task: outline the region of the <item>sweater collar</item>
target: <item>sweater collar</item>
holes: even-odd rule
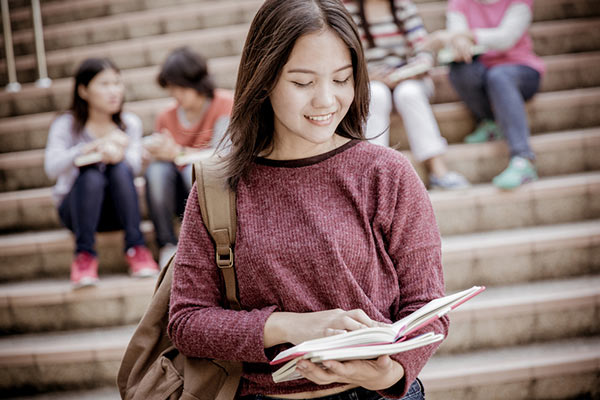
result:
[[[295,168],[309,166],[326,160],[353,147],[362,141],[357,139],[352,139],[341,146],[328,152],[314,156],[306,158],[290,160],[275,160],[262,157],[258,157],[254,160],[256,164],[274,167]]]

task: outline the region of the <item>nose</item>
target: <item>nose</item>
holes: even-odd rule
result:
[[[110,90],[111,94],[116,95],[121,95],[124,91],[124,85],[120,83],[116,83],[111,85],[110,86]]]
[[[326,109],[330,109],[335,102],[335,98],[334,91],[330,84],[326,83],[322,83],[316,87],[312,101],[312,106],[317,109],[320,108]]]

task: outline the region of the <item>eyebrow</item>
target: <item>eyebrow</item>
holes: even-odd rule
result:
[[[297,68],[298,69],[293,69],[286,72],[289,73],[301,73],[312,74],[316,74],[316,71],[311,70],[307,69]],[[335,70],[334,73],[336,73],[346,69],[354,67],[351,65],[353,64],[349,64]]]

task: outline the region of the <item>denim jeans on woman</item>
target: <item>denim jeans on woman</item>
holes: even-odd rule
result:
[[[112,165],[97,164],[80,168],[79,174],[72,188],[60,205],[58,210],[61,221],[70,230],[74,233],[76,242],[76,252],[85,251],[96,256],[95,247],[95,233],[99,232],[124,229],[125,233],[125,249],[144,244],[144,239],[140,229],[140,214],[137,194],[133,181],[133,175],[129,166],[123,162]]]
[[[451,65],[449,77],[453,86],[461,98],[474,115],[478,123],[484,119],[495,120],[507,140],[510,149],[511,157],[519,156],[533,160],[535,157],[529,143],[530,130],[528,124],[525,103],[537,92],[540,82],[540,76],[539,72],[527,66],[521,65],[500,65],[488,68],[475,59],[472,63],[456,63]]]
[[[174,232],[173,217],[182,215],[185,208],[185,203],[191,187],[191,165],[187,166],[182,171],[171,162],[157,161],[150,164],[146,171],[146,196],[150,217],[154,225],[157,241],[160,248],[168,244],[177,245],[177,238]]]
[[[386,400],[386,398],[373,391],[359,387],[360,388],[351,389],[337,394],[315,398],[311,400]],[[424,389],[419,379],[416,379],[411,385],[407,393],[401,400],[424,400],[425,398]],[[242,397],[241,400],[268,400],[277,399],[277,397],[266,396],[262,395],[251,395]]]

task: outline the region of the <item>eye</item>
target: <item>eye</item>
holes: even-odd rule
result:
[[[312,82],[304,83],[299,82],[295,81],[292,81],[293,84],[299,87],[307,87],[312,84]]]
[[[335,83],[341,85],[347,84],[349,81],[352,75],[349,75],[346,79],[340,80],[334,80]]]

